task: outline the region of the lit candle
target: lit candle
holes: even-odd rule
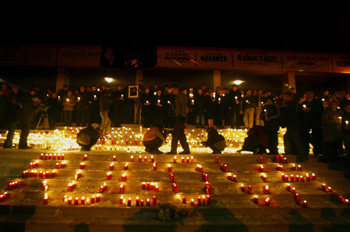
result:
[[[233,180],[233,181],[237,182],[237,176],[235,175],[234,174],[232,178]]]
[[[290,176],[290,181],[293,182],[294,182],[294,175],[292,173]]]
[[[155,192],[159,192],[159,186],[157,185],[155,185]]]
[[[210,199],[211,201],[210,196],[211,195],[207,195],[206,198],[207,205],[211,204],[210,203]]]
[[[171,164],[168,164],[168,172],[171,172],[172,170]]]
[[[77,196],[74,200],[74,205],[78,205],[79,203],[79,198]]]
[[[146,186],[147,190],[149,190],[151,189],[151,186],[149,182],[147,182],[147,188]]]
[[[81,201],[81,205],[85,205],[85,198],[86,197],[82,196]]]
[[[152,154],[151,159],[152,164],[154,162],[154,158]]]
[[[156,205],[157,200],[156,196],[153,196],[152,199],[152,204],[155,205]]]
[[[202,166],[198,164],[197,167],[198,172],[199,171],[203,171],[203,170]]]
[[[120,185],[120,189],[119,193],[123,194],[124,192],[124,185],[122,184]]]
[[[91,203],[95,203],[95,196],[93,194],[91,198]]]
[[[145,200],[141,199],[140,204],[140,206],[144,206],[144,201]]]
[[[284,181],[287,182],[289,181],[288,176],[289,175],[284,175]]]
[[[294,195],[296,192],[296,191],[295,187],[294,188],[293,186],[291,191]]]
[[[86,163],[82,162],[80,164],[80,169],[84,169],[85,168],[85,164]]]
[[[344,197],[343,196],[339,196],[338,198],[340,203],[344,203],[345,201]]]
[[[251,194],[252,194],[252,186],[250,184],[248,187],[248,193]]]
[[[265,169],[263,165],[260,165],[259,169],[261,170],[259,171],[263,171],[261,172],[265,171]]]
[[[328,192],[333,192],[333,191],[332,187],[328,187]]]
[[[245,190],[244,183],[243,185],[242,183],[240,188],[243,193]]]
[[[123,173],[121,177],[122,181],[126,181],[126,173],[125,173],[124,174]]]
[[[302,169],[301,165],[298,165],[298,171],[302,171]]]
[[[157,170],[157,163],[155,163],[157,162],[153,163],[153,169],[154,171]]]
[[[147,198],[146,203],[147,206],[150,206],[150,199]]]
[[[302,205],[303,205],[304,208],[307,208],[307,202],[308,201],[304,200]]]
[[[300,204],[300,194],[299,193],[295,193],[295,200],[296,204]]]
[[[128,170],[128,164],[127,162],[124,166],[124,170]]]
[[[87,160],[87,154],[85,154],[83,158],[84,161]]]
[[[130,157],[130,162],[134,162],[134,158],[132,154]]]
[[[228,165],[226,163],[224,166],[224,171],[227,172],[228,172]]]
[[[142,184],[142,190],[145,190],[146,188],[146,183],[144,181]]]
[[[201,206],[201,197],[198,197],[197,200],[197,206]]]
[[[267,194],[269,194],[269,186],[267,184],[264,188],[264,192]]]
[[[72,197],[69,197],[67,201],[67,202],[70,206],[72,203]]]
[[[328,190],[326,188],[326,184],[324,182],[322,185],[322,190],[324,191]]]
[[[232,173],[228,173],[228,177],[227,175],[228,179],[228,180],[232,180]]]
[[[107,180],[110,180],[112,177],[112,173],[111,172],[107,172]]]
[[[286,188],[289,192],[291,189],[291,187],[289,183],[288,183]]]
[[[182,164],[183,163],[185,163],[185,161],[184,157],[181,157]]]
[[[112,162],[109,167],[110,170],[113,170],[114,168],[114,163]]]
[[[306,181],[310,181],[310,177],[308,173],[306,173]]]
[[[177,163],[177,158],[178,157],[174,156],[174,163]]]
[[[46,192],[43,198],[43,204],[46,205],[48,204],[48,195]]]
[[[177,186],[174,182],[172,186],[173,186],[173,192],[176,193],[178,192]]]
[[[316,176],[315,173],[312,173],[311,178],[312,180],[316,180]]]
[[[127,204],[129,206],[131,206],[131,198],[129,198]]]
[[[258,204],[258,196],[256,194],[253,199],[253,202],[256,204]]]
[[[194,206],[194,199],[191,199],[191,206]]]
[[[182,198],[182,204],[186,204],[187,202],[186,197],[184,195]]]
[[[123,206],[124,199],[122,194],[120,197],[120,202],[119,200],[121,206],[122,204]]]
[[[148,159],[146,155],[144,158],[145,163],[146,162],[147,162]]]
[[[113,159],[113,161],[116,161],[116,156],[114,154]]]
[[[194,158],[195,157],[191,156],[191,163],[194,163]]]
[[[171,182],[174,182],[174,174],[172,173],[170,173],[170,178]]]
[[[139,206],[140,205],[140,201],[138,195],[136,198],[136,206]]]
[[[271,201],[270,202],[270,198],[266,198],[265,201],[265,205],[268,206],[269,206]]]
[[[264,160],[262,156],[260,158],[260,163],[263,164],[264,162]]]
[[[219,163],[219,157],[216,157],[216,163]]]
[[[139,155],[139,162],[142,162],[142,157],[143,156]]]
[[[267,177],[265,173],[263,173],[262,176],[263,181],[266,182],[267,181]]]

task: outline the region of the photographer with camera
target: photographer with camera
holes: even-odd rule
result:
[[[145,134],[143,140],[143,144],[146,148],[145,151],[149,153],[156,154],[163,154],[159,149],[160,145],[161,147],[166,138],[168,134],[168,131],[162,128],[162,126],[158,125],[154,125],[150,127],[150,128]]]

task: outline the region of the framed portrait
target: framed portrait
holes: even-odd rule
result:
[[[134,85],[136,86],[129,86],[128,89],[128,98],[138,98],[139,95],[138,86]]]

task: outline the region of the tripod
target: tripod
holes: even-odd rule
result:
[[[40,124],[42,119],[43,119],[44,123],[44,128],[42,129],[49,129],[49,126],[48,115],[46,111],[44,112],[42,112],[38,121],[36,128],[37,131]]]

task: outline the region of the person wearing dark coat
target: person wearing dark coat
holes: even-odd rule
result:
[[[252,92],[249,88],[246,92],[246,94],[242,100],[243,119],[245,128],[249,129],[253,127],[254,123],[254,117],[255,107],[256,105],[255,98],[252,94]]]
[[[164,98],[160,89],[158,89],[152,100],[152,117],[154,121],[154,124],[159,125],[163,125],[164,117],[164,107],[162,107],[166,104]]]
[[[152,118],[152,108],[151,104],[153,97],[154,96],[150,93],[150,89],[148,88],[146,88],[144,93],[142,94],[141,99],[142,109],[141,114],[143,121],[143,126],[147,128],[148,127],[150,127]]]
[[[41,110],[41,105],[43,105],[38,97],[33,97],[24,104],[22,109],[19,111],[17,120],[15,122],[21,130],[21,131],[18,149],[26,149],[30,148],[27,143],[27,138],[29,134],[30,129],[33,122],[37,113]],[[12,140],[14,132],[15,126],[13,126],[8,132],[6,140],[5,139],[4,147],[12,147]]]
[[[56,122],[58,121],[61,107],[58,101],[57,95],[54,91],[48,99],[47,98],[46,104],[48,107],[47,111],[49,123],[49,128],[50,130],[54,130],[56,126]]]
[[[236,85],[232,85],[232,89],[230,91],[228,95],[229,97],[229,110],[231,110],[231,128],[234,128],[239,129],[240,127],[241,117],[240,119],[241,103],[241,91],[237,89],[237,87]]]
[[[80,131],[77,135],[77,142],[81,148],[82,151],[90,151],[92,146],[95,145],[100,137],[101,132],[102,132],[98,126],[98,124],[93,124],[89,126]]]
[[[277,155],[278,153],[278,140],[279,122],[280,112],[278,108],[275,104],[273,100],[273,97],[269,97],[265,99],[267,103],[263,106],[262,111],[260,115],[260,121],[261,119],[264,123],[264,127],[269,138],[268,142],[267,147],[269,150],[269,154],[273,155]]]
[[[175,121],[174,104],[174,96],[171,92],[171,88],[168,88],[164,94],[164,102],[165,102],[163,106],[164,108],[164,123],[167,129],[168,128],[173,128],[174,126]]]
[[[226,146],[226,142],[224,137],[218,133],[218,132],[214,127],[210,127],[207,129],[208,135],[208,137],[206,141],[202,142],[203,145],[207,147],[210,147],[213,151],[212,155],[213,154],[221,154],[221,153],[225,148]]]
[[[309,155],[309,144],[311,143],[313,147],[313,154],[318,157],[318,154],[322,154],[322,138],[321,121],[321,117],[324,110],[323,104],[320,99],[314,97],[314,91],[307,91],[305,94],[306,100],[301,103],[302,105],[302,140],[304,141],[305,151]]]
[[[301,111],[300,106],[293,98],[292,93],[288,91],[283,94],[284,104],[280,107],[281,119],[283,127],[286,127],[287,131],[284,135],[284,139],[285,153],[288,154],[293,154],[297,156],[297,162],[303,162],[308,160],[308,155],[305,151],[305,148],[301,139]]]
[[[90,92],[88,92],[88,101],[89,105],[88,106],[89,110],[89,114],[88,123],[90,125],[93,123],[99,123],[101,120],[99,112],[100,112],[99,109],[100,92],[97,91],[97,87],[94,85],[93,85]]]
[[[120,85],[119,84],[114,92],[113,90],[112,97],[113,104],[112,102],[113,112],[113,123],[115,127],[120,127],[122,122],[124,106],[124,95],[122,91],[122,86]]]
[[[100,100],[100,115],[102,120],[101,125],[101,129],[102,131],[101,136],[104,137],[111,131],[111,121],[109,117],[110,109],[112,102],[111,94],[109,91],[105,91],[103,92],[102,92]]]
[[[346,161],[349,165],[350,161],[350,106],[349,102],[346,106],[345,104],[344,110],[342,116],[342,120],[343,138],[343,143],[345,148],[346,160]]]
[[[334,162],[338,161],[339,157],[339,149],[342,143],[342,135],[343,137],[342,131],[343,131],[341,126],[342,122],[342,111],[338,109],[339,104],[337,100],[332,100],[329,105],[322,114],[321,123],[322,132],[323,140],[323,157],[319,157],[319,161],[324,162]]]
[[[76,107],[76,127],[85,126],[88,107],[88,95],[85,90],[85,88],[84,86],[80,86],[80,91],[78,92],[76,102],[77,100]]]
[[[207,98],[206,105],[206,114],[208,122],[208,127],[214,127],[214,122],[215,116],[217,112],[217,103],[215,95],[214,97],[214,92],[211,92]]]
[[[171,132],[172,134],[171,151],[167,154],[177,154],[178,141],[179,143],[179,140],[182,147],[184,151],[179,154],[190,154],[190,150],[189,145],[186,138],[185,131],[185,123],[186,117],[189,111],[188,106],[187,98],[185,94],[178,89],[180,88],[176,85],[172,85],[172,92],[175,96],[175,110],[176,120],[173,131]]]
[[[206,106],[207,96],[202,94],[203,89],[198,89],[198,94],[195,95],[194,102],[194,106],[193,110],[195,117],[196,124],[196,128],[205,128],[205,116]]]

